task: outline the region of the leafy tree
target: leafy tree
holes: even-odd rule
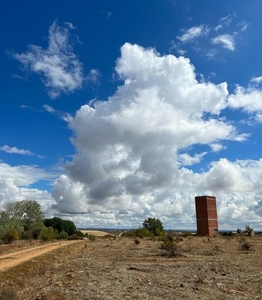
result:
[[[47,227],[52,227],[53,229],[57,229],[59,233],[60,232],[63,231],[63,226],[64,220],[61,220],[63,219],[56,217],[51,218],[53,219],[44,219],[44,225]]]
[[[64,231],[68,233],[68,235],[71,235],[75,233],[76,229],[76,227],[73,221],[68,220],[64,220],[64,228],[63,226]]]
[[[44,224],[42,223],[44,222],[34,222],[30,227],[31,232],[32,230],[32,235],[34,239],[35,239],[39,238],[41,234],[46,228]]]
[[[24,228],[26,230],[30,229],[30,227],[33,223],[38,222],[42,222],[44,216],[41,210],[41,205],[37,202],[33,200],[24,200],[17,202],[7,203],[4,208],[4,211],[1,212],[0,217],[0,224],[2,220],[3,221],[16,223],[17,222],[21,224]]]
[[[143,227],[151,232],[156,236],[160,236],[164,234],[164,228],[162,222],[158,219],[148,217],[150,218],[145,219],[145,221],[143,223]]]
[[[72,221],[68,220],[64,220],[60,218],[56,217],[51,218],[53,219],[45,219],[44,221],[44,225],[47,227],[51,227],[56,230],[60,233],[60,232],[64,231],[68,233],[68,235],[72,235],[76,231],[76,227],[74,223]]]
[[[248,225],[246,225],[245,228],[244,232],[248,234],[248,235],[252,235],[253,231],[254,232],[253,228]]]
[[[24,200],[17,202],[7,203],[2,211],[0,211],[0,238],[4,240],[9,237],[14,237],[9,239],[11,243],[14,239],[18,239],[20,235],[21,236],[24,231],[31,231],[33,236],[38,235],[36,227],[40,227],[44,225],[42,223],[43,217],[43,213],[42,213],[40,204],[35,201],[31,200]]]
[[[242,230],[239,228],[238,227],[237,232],[238,234],[242,234]]]

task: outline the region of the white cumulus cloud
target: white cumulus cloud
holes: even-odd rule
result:
[[[212,143],[214,144],[210,144],[210,149],[211,147],[212,152],[218,152],[226,148],[225,146],[219,143]]]
[[[179,160],[181,161],[182,165],[187,166],[189,166],[195,164],[200,163],[202,159],[207,153],[208,152],[204,152],[202,153],[193,155],[195,156],[191,156],[187,153],[184,153],[179,155]]]
[[[251,83],[252,82],[256,84],[258,84],[262,83],[262,76],[257,76],[259,77],[254,77],[251,79]]]
[[[194,67],[187,58],[170,55],[161,56],[153,49],[145,49],[139,46],[126,43],[121,47],[121,55],[116,64],[116,71],[123,83],[107,101],[97,101],[90,106],[85,104],[77,111],[75,116],[69,116],[65,119],[73,133],[71,140],[77,151],[72,160],[65,164],[65,174],[60,176],[53,185],[52,196],[55,201],[53,208],[61,213],[83,215],[81,220],[106,226],[125,226],[139,224],[148,215],[159,217],[171,228],[177,227],[177,223],[182,227],[195,226],[194,196],[205,192],[218,193],[223,192],[229,194],[238,192],[251,191],[252,183],[248,176],[258,167],[251,167],[248,174],[248,164],[244,162],[232,163],[224,159],[212,163],[204,173],[194,172],[186,167],[200,161],[203,156],[209,154],[204,152],[191,156],[185,150],[200,144],[216,151],[223,149],[220,145],[225,140],[242,141],[246,138],[246,134],[238,134],[234,126],[218,115],[227,105],[228,92],[226,83],[216,84],[209,82],[198,82]],[[103,212],[104,219],[99,216],[99,212]],[[246,210],[249,204],[245,203]]]
[[[41,180],[51,180],[57,177],[57,173],[53,174],[46,171],[40,169],[35,166],[24,166],[26,165],[11,166],[5,163],[0,163],[0,211],[6,203],[19,201],[27,199],[30,200],[36,200],[41,206],[43,212],[45,213],[50,211],[50,208],[54,202],[49,192],[45,190],[41,190],[34,188],[30,187],[30,185],[37,182]]]
[[[33,72],[40,74],[44,83],[47,88],[48,93],[51,98],[59,97],[61,93],[67,94],[74,91],[79,88],[81,88],[84,78],[83,67],[77,56],[74,54],[72,45],[70,42],[70,34],[69,29],[75,29],[71,23],[66,23],[64,27],[60,27],[55,20],[49,29],[48,46],[46,50],[40,46],[32,45],[29,46],[28,51],[20,54],[14,54],[14,58],[21,62],[23,66]]]
[[[228,103],[231,108],[236,109],[242,109],[250,114],[251,114],[255,115],[255,119],[259,122],[261,122],[262,106],[262,92],[260,89],[250,86],[246,88],[240,86],[236,86],[236,88],[233,95],[232,93],[228,98]],[[254,82],[254,79],[250,80]]]

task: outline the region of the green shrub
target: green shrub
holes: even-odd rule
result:
[[[138,228],[140,229],[136,229],[135,232],[135,236],[141,238],[149,237],[153,237],[154,236],[153,232],[152,232],[145,228]]]
[[[59,233],[58,238],[61,239],[68,239],[68,233],[64,231],[63,231]]]
[[[31,232],[32,230],[32,234],[34,239],[37,239],[42,235],[40,234],[48,228],[42,223],[44,222],[34,222],[30,227]]]
[[[164,228],[161,220],[154,218],[148,217],[150,218],[145,219],[143,223],[143,228],[147,229],[151,232],[156,236],[160,236],[164,235]]]
[[[160,249],[164,251],[163,254],[164,255],[166,255],[170,257],[175,257],[181,255],[181,249],[177,242],[171,241],[170,239],[166,238],[162,243],[160,247]]]
[[[167,239],[161,244],[160,249],[164,251],[163,254],[171,257],[175,257],[181,255],[181,251],[180,247],[177,242],[172,242]]]
[[[19,235],[16,229],[12,229],[8,231],[3,237],[3,241],[8,244],[14,242],[14,241],[19,239]]]
[[[139,238],[135,238],[134,241],[134,242],[136,245],[140,244],[140,239]]]
[[[33,231],[31,230],[28,230],[24,231],[22,235],[22,239],[29,240],[33,239]]]
[[[47,241],[53,239],[59,238],[59,235],[57,230],[55,230],[51,227],[47,228],[42,232],[40,237],[43,241]]]
[[[84,234],[81,232],[83,231],[77,230],[76,229],[75,234],[80,237],[84,237]]]
[[[251,244],[244,240],[243,242],[242,240],[241,246],[241,250],[246,251],[252,250],[251,249]]]

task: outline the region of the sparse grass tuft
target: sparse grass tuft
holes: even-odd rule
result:
[[[251,249],[251,244],[248,242],[244,240],[243,241],[241,244],[241,250],[246,251],[250,251]]]
[[[5,287],[0,291],[0,300],[13,300],[17,299],[17,295],[16,291],[13,287],[9,286]]]
[[[92,240],[92,242],[96,240],[96,236],[92,235],[89,235],[88,237],[91,242]]]
[[[47,265],[45,264],[41,264],[39,267],[38,272],[40,276],[41,276],[45,275],[48,269]]]

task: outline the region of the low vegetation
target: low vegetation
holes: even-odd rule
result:
[[[4,209],[0,211],[0,242],[8,244],[20,239],[28,240],[39,239],[46,241],[54,239],[66,239],[75,233],[79,236],[83,236],[82,232],[77,230],[75,224],[69,220],[65,220],[55,217],[51,219],[44,219],[44,214],[42,213],[40,204],[32,200],[24,200],[19,202],[7,203],[4,207]]]

